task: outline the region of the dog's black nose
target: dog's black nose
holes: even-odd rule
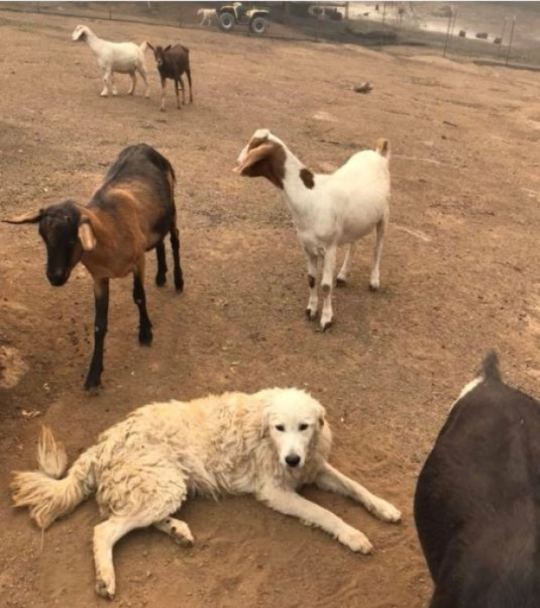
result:
[[[291,467],[296,467],[300,462],[301,458],[297,455],[287,455],[285,459],[286,464]]]

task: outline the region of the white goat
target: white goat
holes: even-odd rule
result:
[[[197,11],[197,16],[202,16],[202,19],[199,25],[203,26],[207,21],[207,25],[212,25],[212,21],[216,16],[216,9],[204,9],[202,8]]]
[[[350,267],[356,241],[376,229],[376,239],[370,284],[372,291],[380,287],[379,267],[384,235],[389,218],[390,176],[388,166],[390,151],[388,139],[380,139],[377,143],[376,151],[368,150],[356,153],[341,167],[331,175],[314,174],[297,159],[283,142],[267,129],[258,129],[239,155],[235,172],[248,177],[265,177],[284,192],[286,203],[291,212],[298,236],[307,256],[310,293],[306,314],[311,321],[317,316],[318,300],[316,281],[318,259],[321,255],[324,259],[321,285],[324,295],[323,307],[320,324],[323,331],[332,324],[333,316],[331,299],[333,286],[337,247],[345,243],[348,247],[345,259],[337,278],[337,284],[345,284]]]
[[[85,41],[97,57],[98,64],[103,72],[104,87],[101,93],[101,97],[107,97],[111,89],[113,95],[117,95],[117,90],[114,81],[114,72],[130,74],[132,81],[128,94],[133,95],[136,85],[136,71],[140,74],[146,86],[145,96],[149,98],[149,86],[147,72],[145,64],[144,53],[148,44],[144,42],[140,45],[131,42],[115,43],[98,38],[88,26],[78,25],[72,35],[72,41]]]

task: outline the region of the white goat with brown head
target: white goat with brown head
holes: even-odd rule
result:
[[[376,240],[370,283],[371,290],[378,290],[380,285],[379,269],[383,240],[389,217],[390,177],[388,165],[390,153],[389,141],[381,138],[377,143],[376,150],[366,150],[355,154],[333,174],[314,174],[289,150],[285,143],[266,129],[258,129],[238,157],[238,167],[234,169],[238,174],[250,177],[265,177],[283,192],[300,240],[308,259],[308,277],[310,292],[306,314],[311,321],[317,316],[318,300],[316,281],[318,258],[323,257],[322,287],[324,299],[320,325],[323,331],[332,324],[333,316],[331,299],[333,286],[337,247],[344,244],[348,247],[346,257],[337,277],[338,284],[345,284],[348,275],[356,241],[375,230]]]

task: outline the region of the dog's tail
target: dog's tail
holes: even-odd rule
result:
[[[31,517],[41,529],[45,529],[60,516],[68,513],[89,496],[95,489],[94,467],[95,453],[95,448],[91,448],[80,456],[70,469],[66,477],[63,477],[67,467],[67,456],[62,444],[56,442],[51,431],[48,427],[43,427],[38,446],[38,459],[39,471],[21,472],[16,473],[10,486],[12,493],[15,507],[29,507]]]

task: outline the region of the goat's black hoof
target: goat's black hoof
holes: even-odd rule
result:
[[[315,321],[317,317],[317,312],[312,310],[308,308],[305,311],[306,318],[311,322]]]
[[[322,325],[321,326],[321,332],[323,333],[328,329],[332,327],[333,323],[334,322],[330,321]]]
[[[375,285],[371,284],[369,286],[369,290],[372,292],[378,292],[380,290],[380,286],[379,285]]]
[[[151,346],[153,338],[152,334],[147,335],[147,334],[143,335],[139,335],[139,344],[142,346]]]
[[[166,283],[166,276],[156,276],[156,280],[155,281],[157,286],[160,287],[164,286]]]
[[[98,394],[100,390],[101,386],[101,384],[100,380],[95,381],[93,380],[87,380],[84,385],[84,389],[90,396],[94,396]]]
[[[341,287],[345,287],[347,285],[347,281],[338,277],[336,280],[336,287],[341,288]]]
[[[182,277],[178,278],[175,278],[175,288],[177,292],[183,292],[184,286],[184,282]]]

